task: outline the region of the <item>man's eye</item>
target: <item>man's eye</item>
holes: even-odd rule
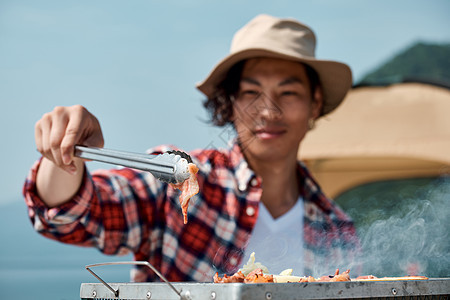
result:
[[[297,95],[299,94],[295,91],[285,91],[280,94],[283,96],[292,96]]]
[[[239,94],[239,98],[243,100],[252,100],[258,97],[260,93],[256,90],[242,90]]]
[[[243,92],[242,90],[242,95],[258,95],[259,93],[258,91],[254,90],[244,90]]]

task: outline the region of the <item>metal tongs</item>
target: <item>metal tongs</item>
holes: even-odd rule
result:
[[[167,183],[182,183],[191,176],[188,170],[188,164],[193,162],[190,156],[184,152],[178,151],[170,151],[163,154],[155,155],[137,153],[114,150],[109,149],[76,145],[75,148],[75,156],[80,158],[132,168],[150,172],[153,175],[158,179]]]

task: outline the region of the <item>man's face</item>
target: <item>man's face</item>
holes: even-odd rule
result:
[[[257,58],[246,61],[242,73],[239,90],[233,105],[233,119],[235,128],[244,153],[249,160],[263,160],[296,159],[299,144],[308,130],[308,120],[319,116],[322,103],[320,91],[311,96],[310,82],[303,64],[287,60],[267,58]]]

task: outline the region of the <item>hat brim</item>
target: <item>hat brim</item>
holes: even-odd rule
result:
[[[264,57],[285,59],[305,63],[314,69],[318,74],[323,94],[324,101],[323,106],[322,115],[328,114],[339,105],[352,85],[352,74],[350,68],[345,64],[339,62],[327,60],[319,60],[313,57],[299,57],[272,51],[265,49],[256,49],[248,49],[231,54],[219,62],[213,69],[204,81],[197,84],[197,88],[209,98],[213,97],[218,85],[225,77],[228,71],[233,65],[242,60],[259,57]]]

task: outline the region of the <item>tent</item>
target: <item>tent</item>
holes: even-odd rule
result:
[[[305,162],[327,195],[333,198],[350,188],[370,182],[403,178],[432,177],[450,174],[450,88],[417,82],[410,82],[383,86],[369,86],[353,88],[348,94],[342,104],[332,113],[318,120],[315,127],[305,138],[299,150],[299,158]]]

